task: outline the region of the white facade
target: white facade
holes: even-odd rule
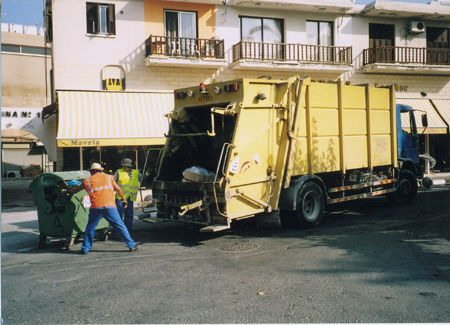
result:
[[[240,1],[228,0],[223,2],[208,0],[179,1],[149,0],[112,1],[107,2],[115,5],[115,35],[102,36],[86,34],[86,2],[70,0],[52,0],[54,90],[74,90],[101,91],[104,78],[125,78],[127,91],[171,93],[174,89],[204,82],[208,83],[244,77],[254,78],[264,75],[284,79],[293,75],[309,76],[315,81],[341,81],[353,84],[369,84],[373,86],[384,86],[396,84],[397,98],[421,98],[424,92],[430,99],[450,99],[450,64],[427,66],[423,64],[363,64],[365,50],[369,49],[369,24],[394,25],[394,47],[427,48],[426,32],[410,32],[409,24],[413,21],[423,22],[426,27],[450,28],[450,7],[434,1],[431,5],[377,1],[365,6],[355,4],[353,0],[330,1],[326,0],[314,1],[310,0],[286,1],[267,0],[259,1]],[[306,21],[320,21],[333,22],[333,47],[351,47],[352,57],[348,64],[337,64],[272,61],[271,62],[240,60],[233,62],[233,46],[241,41],[240,16],[283,19],[283,38],[285,44],[307,44]],[[162,9],[199,11],[212,7],[210,17],[198,17],[198,21],[211,21],[216,38],[224,41],[224,58],[204,60],[190,57],[158,56],[151,60],[146,55],[146,41],[151,34],[163,36],[164,25]],[[212,28],[199,24],[196,29]],[[58,164],[62,165],[62,158],[58,158]]]

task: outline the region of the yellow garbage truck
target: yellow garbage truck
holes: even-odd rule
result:
[[[269,78],[243,79],[201,85],[174,90],[175,103],[173,111],[167,115],[169,126],[165,147],[161,153],[157,172],[152,189],[158,212],[155,220],[174,221],[200,225],[203,233],[228,229],[233,220],[255,217],[259,225],[280,225],[280,213],[294,216],[303,227],[317,226],[322,218],[326,205],[373,196],[382,195],[399,204],[408,204],[415,198],[418,188],[417,177],[423,176],[419,158],[419,144],[414,110],[411,106],[396,105],[394,87],[374,88],[367,85],[346,85],[341,82],[317,83],[306,77],[295,76],[285,80],[273,80]],[[426,127],[427,117],[422,114],[422,123]]]

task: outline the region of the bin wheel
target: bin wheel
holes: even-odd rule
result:
[[[66,240],[65,244],[65,248],[68,250],[70,250],[70,248],[74,245],[75,237],[68,237]]]
[[[42,235],[39,236],[38,247],[41,249],[45,248],[46,244],[46,236]]]
[[[98,238],[102,241],[107,241],[108,239],[108,231],[106,230],[102,232],[101,232],[99,237],[101,238]]]

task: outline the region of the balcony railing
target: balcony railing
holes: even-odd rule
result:
[[[295,44],[269,43],[251,42],[241,41],[233,46],[233,62],[243,59],[248,60],[289,61],[300,62],[323,63],[351,64],[352,60],[352,47],[311,45]]]
[[[209,39],[189,38],[178,37],[156,36],[151,36],[146,41],[146,57],[151,56],[159,56],[182,57],[190,58],[195,57],[199,58],[224,59],[224,40]]]
[[[378,63],[420,64],[427,65],[450,65],[450,49],[426,48],[398,47],[388,46],[379,46],[363,50],[363,65]]]

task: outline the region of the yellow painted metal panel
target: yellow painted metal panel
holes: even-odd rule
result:
[[[345,136],[350,135],[364,135],[367,133],[366,116],[366,111],[364,110],[348,109],[344,109],[343,116],[343,131]]]
[[[389,91],[391,91],[387,88],[369,88],[370,105],[372,110],[379,110],[377,109],[385,110],[389,110],[390,104],[390,100]]]
[[[391,131],[390,124],[390,111],[388,110],[372,110],[371,126],[372,134],[385,134],[389,135]]]
[[[296,147],[293,170],[293,175],[303,175],[307,173],[308,171],[308,158],[307,141],[306,137],[300,137],[302,138],[297,138],[296,143]]]
[[[447,125],[442,119],[432,105],[428,99],[401,99],[397,98],[396,102],[399,104],[409,105],[415,109],[423,111],[427,113],[428,121],[428,127],[424,130],[422,123],[421,116],[424,112],[416,111],[415,110],[414,115],[416,120],[418,131],[419,133],[430,134],[446,134],[448,129]],[[407,114],[401,114],[402,126],[405,130],[409,130],[409,119]]]
[[[238,115],[236,132],[232,141],[235,146],[230,153],[229,162],[235,162],[237,168],[233,171],[229,170],[227,176],[230,180],[229,185],[231,189],[235,188],[259,200],[269,203],[270,196],[266,194],[270,192],[270,185],[268,181],[261,182],[261,179],[267,178],[269,168],[273,170],[277,168],[278,151],[280,146],[279,135],[277,131],[281,117],[277,110],[267,107],[263,107],[259,106],[258,108],[242,108]],[[227,215],[240,215],[244,210],[246,214],[256,213],[254,210],[264,208],[259,204],[255,203],[238,194],[237,196],[231,199],[227,206]]]
[[[107,92],[58,91],[59,118],[57,140],[58,146],[63,147],[133,145],[161,145],[165,143],[164,133],[168,132],[168,121],[163,115],[173,109],[173,95],[169,93],[143,93]]]
[[[357,86],[351,86],[343,85],[342,88],[342,104],[344,109],[365,109],[366,105],[365,91],[365,87]]]
[[[326,109],[313,108],[311,111],[311,116],[312,136],[335,136],[339,135],[338,113],[338,109]]]
[[[265,83],[261,83],[249,82],[246,86],[245,91],[245,95],[243,104],[247,107],[251,107],[252,105],[259,106],[262,104],[265,105],[271,105],[275,103],[274,85]],[[266,96],[266,99],[263,101],[258,100],[256,96],[261,93]]]
[[[345,149],[344,153],[346,157],[346,169],[364,168],[368,168],[367,157],[367,135],[361,135],[359,136],[346,136],[344,140],[344,145]]]
[[[310,87],[310,96],[309,94],[310,106],[313,108],[338,108],[338,97],[337,88],[336,84],[330,83],[331,84],[321,83],[312,83]]]
[[[314,137],[312,142],[313,146],[311,152],[312,163],[312,167],[313,173],[318,173],[336,171],[340,170],[340,156],[339,143],[339,139],[336,135],[336,137]]]
[[[380,165],[387,165],[391,164],[391,146],[390,135],[374,135],[372,141],[372,152],[373,162],[374,166]]]

